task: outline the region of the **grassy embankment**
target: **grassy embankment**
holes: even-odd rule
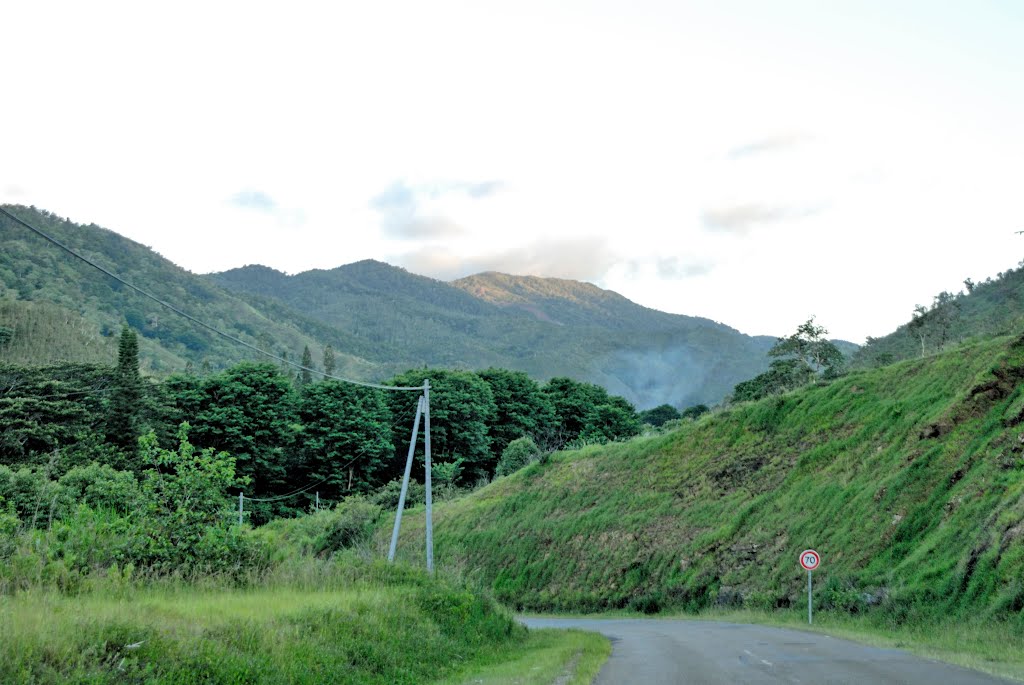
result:
[[[279,546],[270,567],[250,575],[228,574],[183,578],[137,579],[115,567],[79,579],[74,588],[61,590],[43,576],[8,584],[8,594],[0,596],[0,682],[37,683],[432,683],[555,683],[589,683],[609,652],[607,640],[592,634],[526,630],[487,594],[474,591],[457,579],[441,574],[431,578],[423,570],[364,559],[358,548],[324,558],[304,551],[317,533],[328,536],[350,531],[342,514],[324,512],[300,521],[288,521],[255,532]]]
[[[852,374],[835,382],[717,413],[665,435],[561,454],[494,483],[469,497],[439,506],[435,514],[437,558],[490,586],[502,602],[530,611],[594,612],[626,608],[647,612],[741,607],[780,617],[799,614],[807,577],[797,564],[798,552],[811,546],[824,557],[815,578],[817,610],[849,618],[881,635],[891,628],[904,635],[968,631],[972,625],[996,626],[1004,654],[1024,636],[1024,386],[1024,339],[1002,338],[970,344],[949,353]],[[422,538],[422,517],[410,516],[405,549]]]

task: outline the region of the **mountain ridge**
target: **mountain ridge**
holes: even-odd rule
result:
[[[523,371],[540,381],[562,375],[598,384],[643,408],[665,403],[678,407],[719,402],[739,383],[767,368],[766,352],[775,338],[748,336],[717,322],[647,309],[614,292],[574,280],[483,274],[449,284],[371,259],[292,275],[261,265],[248,265],[216,274],[197,275],[178,266],[143,245],[95,224],[83,225],[35,208],[6,207],[82,254],[156,296],[258,348],[296,360],[306,346],[315,354],[331,344],[338,360],[337,374],[362,380],[378,380],[421,365],[473,369],[500,367]],[[27,303],[51,303],[89,320],[104,337],[114,336],[126,322],[139,332],[144,369],[162,375],[202,365],[220,369],[256,355],[182,319],[57,249],[5,217],[0,217],[0,297]],[[472,290],[486,285],[492,289],[488,297],[477,296]],[[516,294],[516,306],[506,306],[510,293]]]

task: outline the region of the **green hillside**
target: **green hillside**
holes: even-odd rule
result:
[[[776,340],[769,337],[752,337],[707,319],[663,313],[637,305],[618,294],[578,281],[486,273],[447,283],[417,275],[383,263],[367,260],[328,270],[314,270],[290,276],[261,266],[249,266],[209,276],[215,283],[240,295],[259,308],[274,301],[363,341],[360,346],[346,348],[374,362],[391,368],[427,365],[475,369],[493,366],[524,371],[539,380],[564,375],[596,383],[644,408],[665,403],[680,407],[721,401],[736,383],[758,374],[767,367],[765,352]]]
[[[824,559],[816,575],[820,606],[859,611],[877,603],[899,621],[917,612],[1021,617],[1024,597],[1024,337],[1006,337],[970,344],[942,355],[854,373],[833,382],[712,414],[662,435],[558,454],[435,510],[437,559],[478,574],[505,603],[528,610],[599,610],[626,606],[649,611],[672,607],[694,609],[717,605],[784,607],[800,603],[807,579],[796,561],[801,549],[816,548]],[[422,520],[412,519],[405,548],[422,539]]]
[[[483,274],[447,284],[372,260],[290,276],[263,266],[250,266],[205,276],[189,273],[144,246],[98,226],[79,224],[35,208],[4,206],[10,212],[131,283],[246,342],[277,355],[297,359],[308,346],[318,367],[327,344],[335,351],[337,374],[372,381],[424,365],[466,369],[498,367],[524,371],[540,381],[563,375],[598,384],[644,408],[668,403],[679,408],[722,400],[737,383],[764,371],[773,338],[748,336],[714,321],[653,311],[595,286],[567,280]],[[161,374],[207,365],[218,370],[257,355],[182,318],[73,257],[7,217],[0,214],[0,301],[17,303],[18,316],[49,317],[49,338],[32,338],[32,329],[9,326],[14,309],[0,310],[0,325],[8,331],[0,341],[0,360],[36,364],[97,359],[94,337],[111,338],[125,322],[141,334],[140,353],[146,372]],[[68,314],[60,334],[53,327],[58,318],[40,307],[56,306]],[[62,344],[52,348],[47,342],[59,338]]]
[[[908,306],[909,321],[888,335],[878,338],[872,338],[853,356],[853,363],[858,366],[872,366],[921,356],[952,347],[971,337],[1004,335],[1020,328],[1024,319],[1024,261],[1022,266],[1002,272],[979,283],[973,283],[969,278],[965,282],[966,292],[951,293],[945,292],[936,295],[930,305],[918,305],[912,313]]]
[[[111,338],[127,323],[140,333],[143,365],[149,372],[164,373],[183,370],[189,361],[197,367],[205,362],[218,369],[258,355],[188,321],[62,251],[0,213],[0,302],[19,304],[0,307],[0,325],[13,330],[7,345],[0,345],[0,359],[11,362],[41,364],[57,360],[90,361],[97,358],[91,346],[96,336]],[[323,345],[332,344],[337,352],[337,371],[357,378],[380,377],[387,373],[345,349],[346,337],[293,311],[255,307],[204,279],[179,267],[144,246],[96,225],[82,225],[33,208],[5,206],[6,210],[42,230],[89,259],[161,299],[259,348],[297,358],[306,345],[319,352]],[[17,326],[13,322],[28,317],[46,321],[47,337],[37,337],[38,327]],[[67,314],[59,334],[55,330],[60,316],[53,316],[54,304]],[[59,355],[47,342],[58,337],[64,342]]]

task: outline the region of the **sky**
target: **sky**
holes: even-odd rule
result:
[[[1024,2],[1013,0],[804,0],[422,2],[51,2],[7,3],[0,52],[0,202],[31,205],[128,236],[197,274],[260,263],[291,274],[373,258],[445,281],[488,270],[588,281],[656,310],[711,318],[750,334],[786,336],[812,315],[836,337],[856,342],[887,334],[909,319],[915,305],[1016,266],[1024,255],[1024,124]]]

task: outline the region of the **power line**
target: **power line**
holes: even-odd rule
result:
[[[309,490],[326,482],[330,479],[330,475],[320,481],[289,493],[269,498],[254,498],[246,496],[242,493],[239,495],[245,500],[256,502],[273,502],[289,498],[308,491]],[[348,463],[352,464],[355,460],[355,458]],[[349,464],[341,466],[342,469]]]
[[[122,278],[77,252],[40,229],[26,222],[10,212],[0,205],[1,213],[76,258],[82,261],[122,284],[197,325],[260,354],[300,370],[318,374],[330,379],[365,387],[396,391],[422,391],[422,386],[415,387],[391,386],[360,381],[331,375],[309,368],[273,354],[244,341],[192,316]]]

